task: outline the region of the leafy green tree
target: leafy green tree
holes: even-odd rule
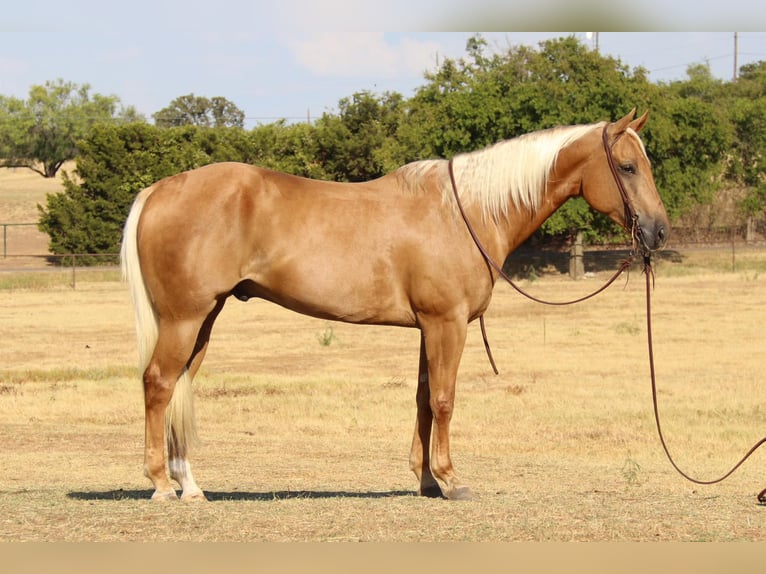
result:
[[[189,125],[204,127],[235,127],[242,128],[244,124],[245,114],[233,103],[227,99],[219,96],[211,98],[196,96],[192,93],[174,99],[168,106],[153,114],[156,125],[160,127],[175,127]]]
[[[498,56],[488,61],[482,57],[484,42],[479,36],[468,41],[472,48],[473,61],[445,59],[437,70],[426,74],[427,83],[416,91],[415,95],[408,103],[407,126],[404,131],[410,142],[419,142],[423,158],[432,157],[449,158],[459,153],[478,149],[503,138],[498,133],[498,122],[503,114],[501,110],[505,95],[502,84],[489,80],[488,76],[497,64]]]
[[[132,121],[141,119],[133,107],[121,108],[117,96],[90,95],[90,86],[86,84],[80,85],[60,80],[30,87],[28,99],[0,96],[0,167],[26,167],[45,177],[54,177],[64,163],[75,158],[78,152],[78,142],[86,136],[95,124],[117,120]]]
[[[689,80],[660,86],[659,95],[652,104],[651,118],[644,132],[648,153],[653,162],[653,171],[657,185],[671,219],[678,217],[693,205],[709,203],[721,185],[725,159],[731,147],[733,133],[725,111],[720,104],[721,82],[713,77],[706,66],[693,66],[688,69]]]
[[[333,179],[318,159],[318,145],[316,135],[316,129],[308,123],[287,124],[283,119],[276,122],[259,126],[253,129],[250,135],[250,140],[252,148],[253,163],[263,167],[296,175],[318,179]]]
[[[329,177],[336,180],[358,182],[373,179],[391,171],[401,165],[401,155],[395,138],[402,116],[403,97],[397,93],[388,92],[380,96],[364,91],[339,101],[339,115],[324,114],[317,122],[315,131],[317,158]]]
[[[742,206],[743,212],[750,217],[766,213],[766,62],[759,62],[742,67],[738,81],[731,88],[732,101],[727,107],[735,134],[731,156],[728,167],[728,175],[734,183],[744,186],[747,190]]]

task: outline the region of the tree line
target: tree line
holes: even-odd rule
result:
[[[302,176],[340,181],[362,181],[379,177],[410,161],[437,157],[446,158],[535,130],[556,126],[617,119],[634,107],[650,111],[650,120],[642,134],[660,193],[673,220],[697,205],[710,203],[719,189],[742,189],[738,207],[743,217],[763,217],[766,203],[766,62],[744,65],[735,83],[715,79],[706,65],[691,66],[684,81],[653,84],[644,68],[630,69],[619,60],[589,49],[574,37],[544,41],[537,47],[520,46],[489,55],[485,40],[479,35],[470,38],[463,58],[444,60],[435,70],[425,74],[423,83],[409,99],[395,92],[360,91],[338,101],[338,112],[324,114],[313,123],[290,124],[282,120],[244,130],[244,113],[226,99],[182,96],[154,115],[152,125],[114,97],[89,96],[87,88],[59,82],[31,89],[28,102],[0,96],[0,156],[2,165],[43,165],[42,174],[54,174],[64,159],[76,158],[76,174],[64,174],[64,192],[48,196],[46,206],[40,206],[40,227],[50,235],[52,253],[97,253],[117,251],[126,214],[136,193],[160,178],[216,161],[242,161]],[[565,235],[584,229],[590,242],[622,237],[612,224],[577,200],[569,202],[546,222],[538,235],[545,237]],[[53,92],[54,107],[43,103],[45,92]]]

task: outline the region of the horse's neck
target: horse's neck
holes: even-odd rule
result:
[[[583,169],[592,154],[593,146],[598,143],[598,131],[593,131],[566,145],[559,153],[547,182],[540,184],[546,188],[540,190],[540,200],[528,205],[517,197],[507,202],[507,211],[500,212],[487,206],[479,207],[475,202],[467,208],[467,217],[473,224],[479,238],[494,258],[502,261],[537,230],[550,216],[570,198],[580,194]]]
[[[542,199],[537,207],[533,210],[521,207],[512,207],[507,218],[498,219],[494,222],[495,230],[501,246],[499,256],[504,259],[541,227],[544,222],[569,199],[579,194],[580,181],[579,162],[577,162],[578,169],[570,171],[564,174],[555,169],[548,183],[547,188],[542,195]]]

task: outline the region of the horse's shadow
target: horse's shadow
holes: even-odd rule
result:
[[[280,500],[301,499],[354,498],[371,499],[416,496],[417,492],[404,490],[372,492],[330,491],[298,490],[294,491],[245,492],[239,491],[228,492],[222,491],[204,491],[208,501],[214,502],[237,501],[258,501],[262,502]],[[68,498],[76,500],[91,501],[150,500],[153,490],[130,490],[118,489],[105,491],[74,491],[67,494]]]

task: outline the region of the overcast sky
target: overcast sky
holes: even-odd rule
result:
[[[699,30],[728,23],[743,30],[766,21],[766,10],[757,2],[740,22],[730,19],[737,6],[753,2],[695,0],[695,13],[706,13],[705,19],[689,20],[669,2],[645,0],[640,15],[635,7],[620,13],[618,4],[601,0],[580,0],[578,4],[556,0],[538,0],[538,11],[509,14],[507,3],[493,0],[407,2],[403,0],[369,3],[357,1],[344,9],[348,1],[286,0],[265,2],[250,0],[186,1],[136,0],[132,2],[17,0],[4,6],[0,18],[0,94],[26,97],[30,86],[59,78],[92,85],[92,93],[113,94],[148,117],[180,95],[225,96],[246,113],[248,126],[278,118],[301,119],[337,109],[338,100],[359,91],[397,91],[408,97],[425,82],[423,75],[445,57],[462,57],[470,32],[414,31],[410,32],[354,31],[389,27],[393,29],[488,29],[548,24],[558,32],[483,32],[493,50],[521,44],[536,46],[541,40],[574,34],[593,47],[595,38],[588,39],[585,32],[563,32],[563,24],[592,24],[580,17],[551,19],[550,13],[567,16],[572,5],[583,6],[592,13],[608,6],[607,19],[593,18],[593,27],[628,28],[620,18],[657,30],[686,22]],[[679,32],[601,32],[598,37],[600,52],[616,57],[629,67],[644,66],[655,81],[684,79],[688,65],[708,62],[715,76],[729,81],[734,73],[734,32],[689,31]],[[766,32],[748,31],[738,33],[738,65],[766,59]],[[646,17],[652,5],[663,8],[665,20]],[[442,8],[432,16],[428,10]]]

